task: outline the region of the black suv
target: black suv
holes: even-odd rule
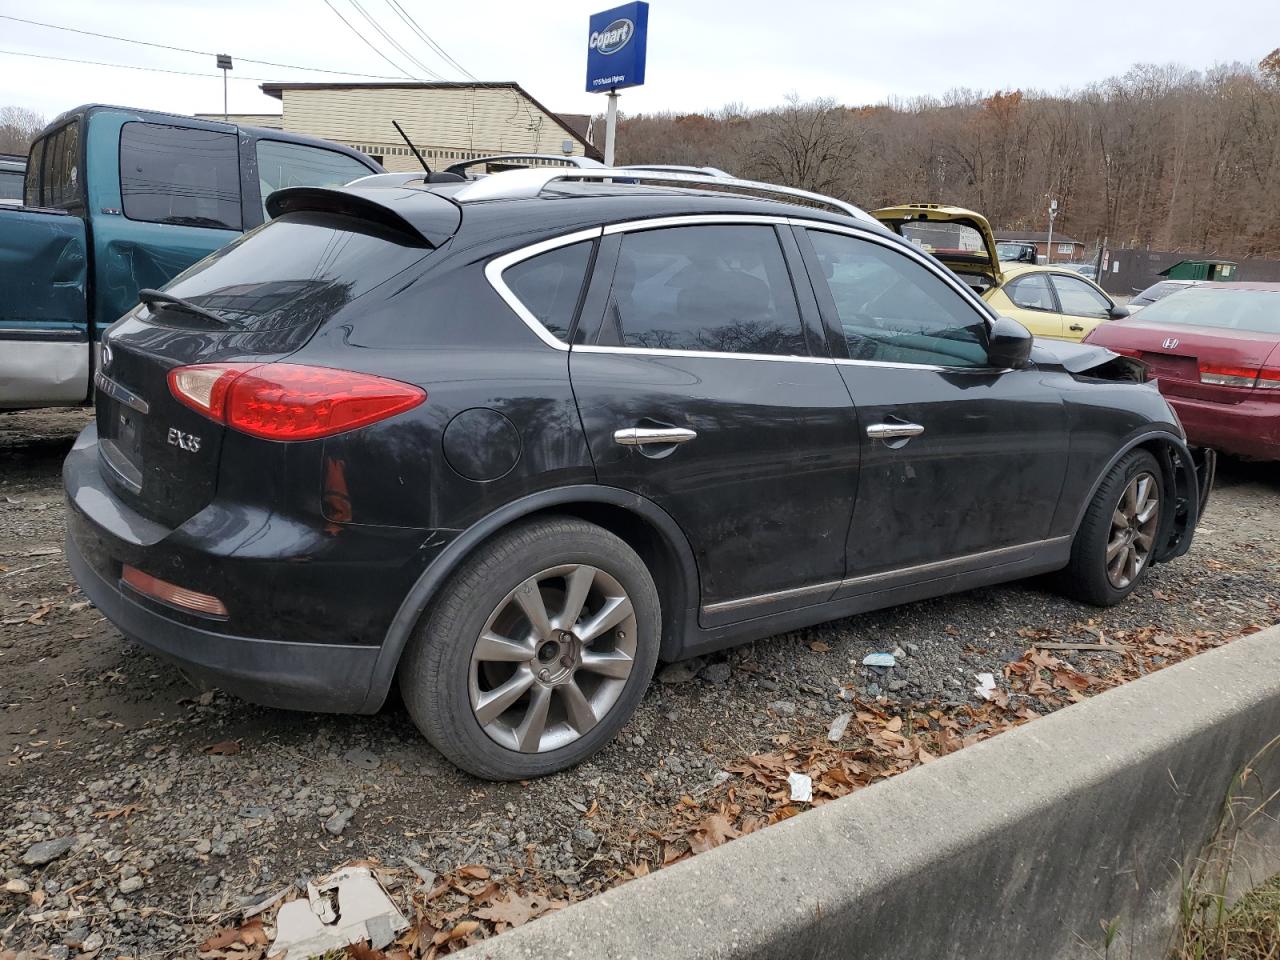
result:
[[[456,765],[486,778],[524,778],[559,770],[598,751],[633,713],[657,664],[862,611],[1054,570],[1071,594],[1102,605],[1125,598],[1151,565],[1187,551],[1212,476],[1212,454],[1189,451],[1176,418],[1137,362],[1091,346],[1033,343],[1024,327],[995,315],[940,263],[852,207],[829,212],[730,179],[704,183],[674,173],[529,169],[466,183],[285,189],[268,201],[274,220],[196,264],[109,329],[97,378],[97,416],[65,461],[71,568],[87,595],[125,635],[179,662],[190,674],[262,703],[311,711],[376,712],[397,680],[410,713],[429,740]]]

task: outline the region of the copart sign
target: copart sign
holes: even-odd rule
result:
[[[648,2],[634,2],[595,14],[590,17],[588,36],[588,66],[586,88],[587,92],[604,92],[643,84],[645,77],[645,60],[647,41]]]

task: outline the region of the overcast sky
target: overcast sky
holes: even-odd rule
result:
[[[803,98],[830,96],[848,104],[875,103],[890,98],[942,93],[951,88],[1061,90],[1123,72],[1134,62],[1177,62],[1200,69],[1231,61],[1255,62],[1280,44],[1280,1],[1251,0],[1225,5],[1193,0],[1080,0],[1067,4],[1011,0],[975,5],[929,0],[733,0],[651,0],[648,84],[622,94],[623,112],[694,111],[739,101],[750,107],[771,106],[793,91]],[[322,0],[0,0],[0,13],[98,32],[246,58],[387,76],[403,76],[347,28]],[[221,112],[222,84],[211,57],[157,49],[0,20],[0,103],[27,107],[51,116],[90,100],[181,112]],[[584,93],[587,17],[610,0],[483,0],[400,0],[401,5],[459,63],[482,80],[516,80],[552,110],[595,113],[603,109],[603,97]],[[347,78],[238,61],[229,87],[232,112],[279,112],[280,102],[263,95],[246,77],[283,81],[321,81]],[[368,13],[419,60],[448,79],[462,79],[399,20],[388,0],[358,0]],[[329,0],[381,50],[421,78],[424,74],[371,29],[348,0]],[[199,77],[82,65],[14,56],[9,51],[209,74]]]

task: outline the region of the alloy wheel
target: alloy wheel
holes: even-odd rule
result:
[[[571,744],[597,725],[620,698],[633,668],[636,649],[636,619],[632,603],[619,582],[604,570],[585,564],[563,564],[541,571],[518,585],[492,611],[474,645],[470,662],[470,702],[475,718],[488,737],[507,749],[527,753],[547,752]]]
[[[1131,478],[1125,488],[1114,511],[1105,556],[1108,579],[1114,588],[1122,590],[1132,585],[1151,558],[1159,517],[1159,486],[1153,474],[1142,471]]]

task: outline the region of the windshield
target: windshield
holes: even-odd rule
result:
[[[268,222],[205,258],[175,278],[164,290],[253,331],[277,330],[328,319],[374,288],[425,258],[430,252],[420,246],[404,245],[400,236],[358,219],[326,214],[296,213]],[[156,307],[149,319],[154,323],[158,314],[166,325],[207,328],[210,322],[190,313]]]
[[[1189,287],[1144,309],[1141,315],[1142,321],[1164,325],[1188,325],[1273,334],[1280,334],[1280,291]]]
[[[970,258],[985,263],[989,258],[981,233],[975,228],[967,224],[952,222],[908,222],[901,225],[901,234],[914,244],[941,258]]]
[[[1162,281],[1148,288],[1131,299],[1130,305],[1145,305],[1153,303],[1179,290],[1183,289],[1188,285],[1169,281]]]

